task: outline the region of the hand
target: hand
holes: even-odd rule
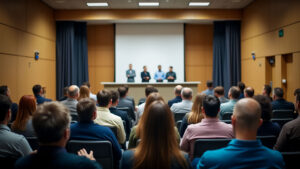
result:
[[[95,161],[95,159],[93,155],[93,151],[90,151],[89,155],[86,150],[84,148],[80,150],[79,149],[78,154],[79,156],[83,156],[86,157],[91,160]]]
[[[149,77],[146,77],[147,80],[149,80]]]
[[[129,77],[129,75],[126,76]]]

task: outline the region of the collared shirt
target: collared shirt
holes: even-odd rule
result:
[[[222,105],[222,103],[226,103],[230,100],[226,98],[227,97],[222,96],[220,97],[219,98],[219,99]]]
[[[225,113],[230,112],[228,113],[233,113],[233,110],[235,105],[237,101],[238,100],[232,99],[231,98],[228,102],[221,104],[220,109],[220,119],[222,119],[222,117]]]
[[[157,71],[154,76],[154,78],[157,82],[160,78],[162,81],[165,79],[165,73],[162,71]]]
[[[182,100],[182,101],[178,103],[174,103],[171,108],[171,111],[174,113],[186,113],[190,112],[193,104],[193,102],[189,100]]]
[[[77,105],[78,101],[76,99],[68,98],[60,103],[64,104],[67,108],[68,108],[71,114],[77,115]]]
[[[32,150],[29,144],[25,138],[24,136],[11,132],[11,131],[8,126],[1,124],[0,125],[0,157],[7,157],[18,158],[27,155],[32,152]]]
[[[126,137],[124,128],[122,119],[118,116],[115,115],[110,112],[108,108],[102,107],[97,107],[97,118],[94,120],[97,124],[110,127],[116,127],[117,129],[117,138],[119,143],[122,144],[126,141]]]
[[[212,89],[207,89],[203,91],[202,90],[201,94],[212,95],[214,95],[214,90]]]
[[[36,97],[37,104],[41,104],[45,102],[50,102],[53,100],[45,98],[39,95],[34,96]]]
[[[207,151],[202,155],[196,169],[209,168],[232,168],[230,169],[243,168],[284,168],[284,161],[282,155],[277,151],[272,150],[262,145],[261,140],[256,140],[250,141],[233,139],[228,145],[227,147],[217,150]]]
[[[97,96],[91,92],[90,93],[90,98],[96,101],[97,103]]]
[[[176,79],[176,73],[172,71],[173,72],[167,72],[166,76],[166,80],[167,78],[168,80],[168,82],[174,82]],[[168,77],[172,77],[175,79],[169,79],[168,78]]]
[[[174,103],[178,103],[182,101],[182,100],[181,96],[177,96],[173,99],[168,101],[169,108],[170,106],[171,108]]]
[[[189,153],[190,158],[193,159],[194,143],[197,139],[218,138],[233,138],[234,136],[233,129],[231,124],[227,124],[223,122],[216,118],[209,119],[205,118],[200,123],[194,124],[189,125],[184,134],[180,145],[181,149]]]

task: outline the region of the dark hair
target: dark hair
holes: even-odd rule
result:
[[[180,95],[181,95],[182,87],[181,88],[177,89],[179,88],[175,88],[175,94]]]
[[[224,87],[220,86],[218,86],[214,88],[214,92],[219,95],[224,95]]]
[[[118,92],[114,90],[109,91],[111,92],[112,102],[113,103],[117,103],[115,102],[119,99],[120,95],[119,97],[119,92]]]
[[[122,98],[126,96],[127,90],[125,87],[119,87],[118,90],[120,97]]]
[[[95,101],[89,98],[83,98],[85,99],[81,99],[77,104],[77,112],[79,117],[79,121],[82,122],[88,122],[92,121],[93,114],[96,110],[96,105]]]
[[[245,86],[246,85],[242,82],[238,82],[238,84],[237,84],[240,90],[240,92],[244,92]]]
[[[209,87],[213,87],[213,81],[212,80],[208,80],[206,83],[206,86]]]
[[[298,93],[296,97],[296,101],[300,101],[300,93]]]
[[[231,87],[229,91],[231,94],[231,95],[234,99],[238,99],[239,97],[241,92],[239,88],[235,86],[234,86],[232,87]]]
[[[109,103],[112,98],[111,94],[108,90],[104,89],[100,91],[99,91],[97,95],[97,100],[100,107],[106,107]]]
[[[127,85],[122,86],[126,88],[126,92],[130,91],[129,90],[129,86]]]
[[[82,85],[85,85],[89,87],[87,88],[90,88],[90,84],[87,80],[86,82],[83,82]]]
[[[158,90],[154,87],[150,85],[148,85],[145,89],[145,94],[147,98],[151,93],[158,92]]]
[[[266,96],[261,95],[257,95],[252,98],[254,99],[260,104],[261,110],[262,112],[261,117],[265,123],[265,121],[270,121],[270,120],[272,117],[272,107],[270,99]]]
[[[294,96],[296,96],[296,101],[300,101],[300,88],[297,88],[294,92]]]
[[[8,86],[4,85],[2,86],[0,86],[0,94],[5,95],[7,96],[8,88]]]
[[[182,98],[186,99],[190,99],[193,95],[193,93],[192,89],[188,88],[184,87],[186,88],[183,88],[181,93],[182,97]]]
[[[67,86],[63,88],[63,94],[66,95],[68,94],[68,88],[70,87]]]
[[[282,88],[276,87],[278,88],[274,88],[274,95],[278,97],[279,98],[283,98],[284,92]]]
[[[169,66],[169,68],[173,69],[173,66]]]
[[[4,121],[5,118],[8,112],[11,107],[12,103],[8,96],[0,94],[0,122]]]
[[[204,95],[203,103],[203,107],[205,111],[205,114],[210,117],[217,117],[218,113],[220,109],[220,101],[216,96],[210,95],[206,95],[205,97]]]
[[[40,92],[42,88],[41,85],[37,84],[35,85],[34,85],[32,89],[33,93],[35,96],[39,95]]]
[[[244,91],[248,96],[249,97],[253,97],[254,95],[254,89],[250,87],[246,88]]]
[[[266,84],[265,86],[264,84],[264,89],[268,95],[270,95],[272,91],[272,87],[271,86]]]

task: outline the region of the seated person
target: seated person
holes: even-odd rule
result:
[[[244,95],[245,83],[244,83],[240,81],[240,83],[239,81],[237,85],[240,91],[240,95],[238,99],[240,99],[244,98]]]
[[[235,105],[238,100],[238,99],[240,95],[240,91],[238,87],[234,86],[230,88],[228,94],[229,100],[230,98],[229,102],[228,102],[221,104],[220,109],[220,119],[223,119],[223,115],[226,113],[232,113]]]
[[[247,98],[252,98],[254,95],[254,89],[251,87],[247,87],[244,91],[244,97]]]
[[[262,95],[266,96],[270,99],[271,103],[273,100],[271,96],[272,88],[270,85],[264,85]]]
[[[227,103],[229,101],[224,95],[224,87],[220,86],[218,86],[214,88],[214,95],[219,98],[219,99],[222,105],[222,103]]]
[[[45,102],[49,102],[53,100],[49,99],[48,99],[42,96],[43,94],[43,90],[41,85],[37,84],[38,85],[34,85],[32,89],[33,93],[36,98],[37,104],[41,104]]]
[[[69,109],[70,113],[72,116],[76,116],[78,115],[77,113],[77,109],[76,107],[78,102],[77,99],[79,98],[79,94],[80,90],[79,90],[78,86],[74,85],[71,85],[68,89],[68,98],[60,103],[64,104],[68,109]],[[71,120],[75,120],[77,119],[73,119]]]
[[[284,168],[284,163],[282,155],[277,151],[272,150],[262,145],[261,141],[256,139],[257,130],[262,122],[261,115],[260,105],[256,101],[252,99],[247,98],[245,99],[241,99],[236,105],[232,118],[232,123],[236,139],[234,139],[229,143],[227,147],[221,149],[209,151],[205,152],[200,159],[198,164],[197,169],[208,168]]]
[[[144,111],[145,106],[146,102],[145,102],[141,104],[140,104],[137,109],[137,120],[138,122],[141,117]],[[151,93],[155,93],[159,91],[158,90],[152,86],[151,85],[147,85],[147,87],[145,89],[145,93],[146,99]]]
[[[176,141],[176,135],[174,129],[174,120],[173,115],[169,108],[167,104],[162,101],[154,101],[150,106],[146,108],[141,120],[143,120],[143,125],[139,128],[140,132],[140,138],[141,140],[136,149],[130,150],[124,152],[121,161],[120,169],[131,169],[135,168],[146,169],[187,169],[191,168],[189,160],[186,154],[181,152]]]
[[[193,92],[191,88],[188,88],[186,87],[182,89],[181,93],[182,101],[178,103],[174,103],[171,108],[170,108],[173,113],[186,113],[190,112],[193,105],[192,99],[193,97]]]
[[[231,124],[227,124],[223,122],[221,122],[218,118],[218,113],[220,110],[220,102],[218,98],[214,96],[210,95],[208,95],[204,97],[203,102],[202,114],[204,118],[200,123],[194,124],[189,125],[184,134],[181,142],[180,146],[182,150],[189,153],[190,160],[191,159],[193,159],[194,145],[194,144],[197,139],[210,138],[233,138],[234,136]]]
[[[123,107],[129,108],[129,112],[128,112],[130,117],[132,120],[136,120],[136,116],[134,112],[135,112],[135,108],[133,104],[133,101],[132,101],[127,98],[128,92],[127,88],[125,87],[119,87],[118,90],[120,97],[119,102],[117,106],[117,108],[125,108]]]
[[[80,100],[77,105],[77,109],[79,120],[79,122],[71,125],[71,133],[70,140],[94,140],[101,141],[106,140],[111,142],[114,160],[115,168],[119,165],[119,161],[121,158],[121,151],[120,146],[115,136],[111,130],[107,127],[102,126],[94,123],[93,120],[95,120],[97,116],[97,111],[96,104],[94,100],[90,98],[87,98]]]
[[[283,98],[284,94],[284,92],[282,88],[274,88],[274,92],[272,106],[272,110],[290,110],[294,111],[295,108],[293,103],[287,101]]]
[[[18,105],[16,103],[12,103],[11,110],[11,115],[12,113],[11,117],[11,121],[9,122],[13,122],[16,118],[16,117],[18,110]],[[8,87],[9,86],[4,85],[2,86],[0,86],[0,94],[4,95],[8,97],[10,98],[8,99],[11,99],[10,96],[11,95],[10,90]]]
[[[212,80],[208,80],[206,83],[207,89],[206,90],[201,92],[201,94],[210,95],[214,95],[213,81]]]
[[[33,126],[37,136],[40,143],[40,147],[37,152],[30,155],[22,158],[17,161],[15,165],[15,169],[30,169],[47,168],[51,169],[55,168],[60,169],[84,169],[88,168],[93,169],[99,169],[101,168],[94,158],[91,151],[90,154],[84,153],[85,157],[81,157],[74,154],[71,154],[66,151],[65,148],[70,135],[70,123],[71,119],[69,114],[69,110],[59,102],[52,102],[50,103],[45,103],[38,107],[36,112],[33,117]]]
[[[181,91],[183,87],[181,85],[177,85],[174,89],[175,97],[174,99],[168,101],[168,104],[170,108],[171,108],[174,103],[178,103],[182,101],[181,95]]]

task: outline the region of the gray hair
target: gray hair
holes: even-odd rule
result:
[[[76,85],[71,85],[68,90],[68,94],[70,97],[74,97],[79,94],[79,87]]]
[[[192,98],[193,94],[193,92],[191,88],[185,87],[184,87],[181,92],[181,94],[182,98],[187,99],[188,99]]]

